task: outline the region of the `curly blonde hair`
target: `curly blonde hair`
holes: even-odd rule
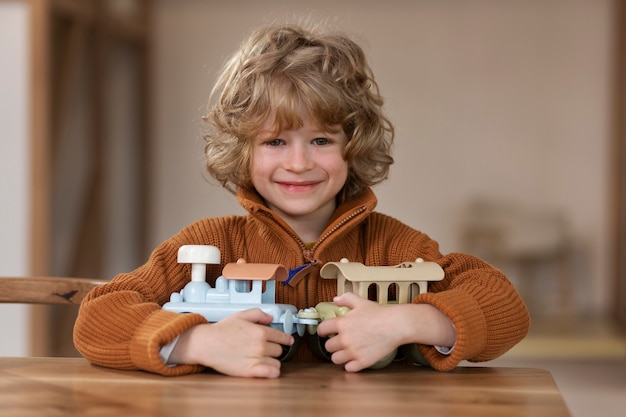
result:
[[[206,167],[210,175],[229,191],[236,193],[238,188],[253,189],[250,173],[252,150],[251,143],[270,116],[274,118],[277,131],[296,128],[302,126],[301,109],[306,108],[320,127],[327,128],[340,125],[348,139],[343,156],[348,164],[348,178],[338,198],[340,202],[358,195],[365,187],[377,184],[386,179],[393,160],[390,152],[394,137],[394,128],[382,112],[383,100],[362,48],[345,35],[307,28],[300,25],[272,25],[255,31],[226,64],[211,94],[209,113],[204,117],[209,129],[204,136],[205,142]]]

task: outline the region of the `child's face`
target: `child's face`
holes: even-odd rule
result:
[[[330,132],[320,129],[310,117],[303,117],[303,127],[292,130],[285,130],[275,133],[272,128],[274,124],[267,122],[253,142],[251,170],[252,183],[271,209],[279,214],[289,225],[292,221],[301,223],[308,221],[325,224],[333,213],[336,205],[336,197],[347,180],[348,166],[342,155],[348,139],[342,129],[337,132]]]

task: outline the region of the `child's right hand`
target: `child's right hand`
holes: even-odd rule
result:
[[[281,345],[291,346],[294,342],[293,336],[268,326],[273,317],[256,308],[236,313],[216,323],[196,325],[190,328],[180,336],[170,357],[171,363],[184,364],[199,364],[213,369],[226,375],[246,377],[277,378],[280,374],[281,362],[276,358],[281,355],[283,350]]]

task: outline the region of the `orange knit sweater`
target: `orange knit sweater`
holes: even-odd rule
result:
[[[190,244],[214,245],[221,249],[221,265],[208,265],[206,277],[212,286],[225,264],[241,258],[258,263],[280,263],[291,269],[315,260],[313,265],[303,269],[286,285],[276,285],[276,302],[295,305],[298,309],[314,306],[321,301],[330,301],[336,293],[336,280],[320,279],[319,270],[324,263],[344,258],[367,265],[394,265],[419,258],[439,263],[445,272],[445,279],[430,284],[429,291],[416,297],[414,303],[431,303],[448,316],[456,327],[457,341],[451,355],[443,355],[431,346],[418,346],[432,367],[438,370],[452,370],[461,360],[486,361],[500,356],[517,343],[527,334],[530,322],[527,309],[513,286],[501,272],[475,257],[463,254],[441,255],[437,243],[424,234],[390,217],[373,211],[377,201],[372,191],[368,188],[358,197],[338,207],[326,230],[312,248],[308,249],[290,227],[268,209],[257,194],[240,191],[237,199],[250,215],[203,219],[188,226],[156,248],[146,263],[134,271],[118,275],[109,283],[93,290],[82,303],[74,331],[74,343],[80,353],[94,364],[121,369],[139,369],[166,375],[178,375],[201,371],[204,367],[193,365],[166,366],[160,358],[160,348],[193,325],[207,322],[199,314],[178,314],[160,309],[172,292],[180,291],[190,279],[190,265],[177,263],[177,251],[180,246]],[[303,340],[292,361],[320,361]]]

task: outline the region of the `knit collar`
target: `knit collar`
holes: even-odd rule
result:
[[[364,219],[373,211],[377,204],[377,199],[372,189],[367,187],[356,197],[341,204],[337,207],[320,239],[320,242],[326,236],[331,234],[341,228],[348,229],[359,223]],[[242,207],[254,217],[264,222],[272,221],[278,224],[285,230],[289,232],[292,236],[296,236],[295,232],[288,226],[286,222],[272,211],[265,203],[259,194],[254,190],[249,190],[239,189],[237,195],[238,202]]]
[[[354,211],[356,208],[363,207],[369,212],[373,211],[377,204],[377,199],[371,188],[366,187],[361,193],[354,198],[339,205],[336,209],[330,221],[331,223],[342,215],[342,213]],[[242,207],[251,214],[255,214],[259,211],[270,212],[270,210],[256,190],[247,190],[240,188],[237,193],[237,200]]]

